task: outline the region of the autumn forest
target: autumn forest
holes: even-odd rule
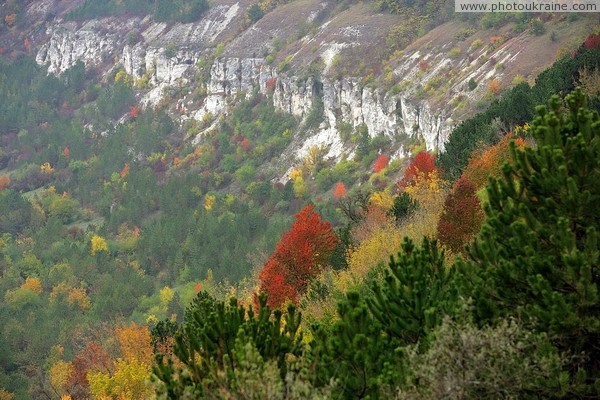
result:
[[[80,60],[58,75],[39,65],[26,42],[10,52],[0,49],[0,399],[399,399],[598,398],[600,384],[600,34],[592,33],[576,50],[562,56],[532,82],[518,82],[501,92],[491,91],[485,104],[455,126],[442,152],[429,150],[418,136],[411,139],[407,158],[389,152],[392,139],[349,124],[336,127],[341,137],[353,147],[353,155],[340,160],[325,157],[325,149],[315,146],[280,179],[272,162],[295,141],[293,132],[318,127],[324,117],[321,103],[302,120],[274,108],[272,92],[238,96],[225,116],[177,122],[168,99],[154,108],[141,105],[135,92],[144,84],[117,67],[99,79],[98,71]],[[148,15],[166,24],[196,19],[210,7],[206,1],[179,1],[176,9],[160,1],[86,2],[67,17],[72,20],[116,13]],[[408,7],[424,14],[432,2],[389,1],[378,4],[387,12]],[[14,21],[4,18],[8,30],[19,23],[19,9]],[[196,141],[190,139],[209,126],[215,127]]]

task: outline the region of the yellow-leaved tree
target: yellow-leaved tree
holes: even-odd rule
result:
[[[359,243],[347,252],[348,269],[337,273],[333,280],[336,290],[344,291],[353,286],[360,285],[374,268],[389,261],[389,256],[398,252],[404,237],[408,237],[417,243],[421,242],[424,236],[432,237],[436,235],[437,223],[442,212],[448,184],[439,177],[439,173],[435,169],[427,173],[417,170],[403,189],[418,205],[418,209],[412,213],[398,224],[390,216],[388,211],[393,203],[393,197],[387,192],[376,192],[371,196],[369,207],[363,219],[352,231],[353,239]]]
[[[347,257],[348,269],[339,272],[337,277],[334,281],[336,288],[345,292],[352,286],[360,284],[372,269],[378,265],[389,261],[390,254],[395,254],[398,250],[402,242],[402,236],[400,231],[390,218],[383,224],[373,230],[369,236],[364,239],[355,247],[348,251]]]
[[[214,195],[208,194],[205,196],[204,203],[204,207],[206,211],[208,211],[212,210],[213,206],[214,205],[216,200],[216,196]]]
[[[151,369],[153,358],[150,333],[147,327],[133,323],[128,326],[124,325],[115,329],[115,334],[118,340],[122,357],[115,359],[112,375],[104,371],[91,372],[87,375],[92,396],[98,399],[124,399],[139,400],[155,398],[155,393],[149,381],[151,374]]]
[[[407,236],[416,243],[421,243],[423,236],[434,237],[436,236],[437,223],[442,212],[445,198],[447,194],[448,188],[447,182],[440,178],[436,169],[428,174],[417,173],[411,183],[407,185],[404,189],[412,199],[416,201],[418,205],[417,209],[409,218],[405,219],[399,227],[402,237]]]
[[[67,395],[67,386],[71,377],[74,373],[74,368],[72,362],[66,362],[62,360],[58,360],[51,366],[49,374],[50,376],[50,383],[55,392],[59,394],[60,396]]]
[[[161,302],[162,307],[166,310],[167,309],[169,304],[172,300],[174,297],[174,293],[173,289],[172,289],[167,286],[166,286],[162,289],[161,289],[159,294]]]
[[[109,250],[108,245],[105,239],[98,235],[93,235],[90,242],[91,246],[90,253],[93,256],[101,252],[108,252]]]
[[[91,302],[84,288],[71,288],[68,293],[67,300],[70,305],[75,305],[82,311],[88,311],[91,307]]]
[[[0,400],[13,400],[14,398],[14,394],[5,390],[6,389],[0,388]]]
[[[386,210],[388,210],[392,207],[393,203],[393,197],[389,190],[385,190],[383,191],[379,191],[375,192],[370,196],[369,201],[370,204],[381,207]]]

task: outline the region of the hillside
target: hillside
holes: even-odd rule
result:
[[[247,18],[251,2],[221,2],[212,6],[196,22],[157,21],[145,16],[108,17],[98,20],[75,16],[82,1],[38,1],[23,7],[22,25],[36,28],[11,31],[0,40],[6,51],[24,51],[20,44],[26,37],[30,44],[27,50],[52,73],[61,73],[81,60],[102,75],[121,67],[137,84],[136,97],[141,106],[165,106],[180,123],[192,120],[217,120],[228,108],[239,92],[249,97],[256,88],[260,94],[272,93],[275,109],[305,120],[315,107],[320,117],[301,140],[296,140],[285,153],[295,158],[283,161],[278,172],[283,178],[286,166],[304,156],[311,146],[325,146],[327,156],[339,160],[354,150],[339,134],[340,125],[349,124],[352,130],[364,124],[372,137],[382,134],[393,139],[399,136],[421,138],[429,150],[442,149],[453,126],[482,107],[501,90],[512,86],[515,79],[533,82],[537,74],[547,67],[560,55],[573,50],[587,36],[595,22],[594,18],[581,16],[574,21],[567,15],[548,16],[537,34],[533,33],[529,16],[511,23],[492,21],[482,30],[479,23],[459,20],[439,5],[437,20],[425,16],[418,19],[412,15],[381,13],[375,4],[296,1],[277,6],[253,24]],[[395,140],[396,156],[407,156],[410,151],[407,140]],[[428,32],[412,45],[407,38],[417,37],[424,23]],[[468,87],[471,79],[477,84],[474,90]],[[207,132],[205,126],[195,136]]]
[[[597,117],[590,111],[577,146],[564,148],[540,134],[552,120],[536,120],[535,106],[581,86],[589,108],[598,111],[600,43],[595,15],[557,14],[454,15],[452,2],[389,0],[376,1],[116,0],[8,0],[0,2],[0,343],[0,399],[173,398],[363,398],[441,398],[445,381],[458,398],[492,398],[496,387],[506,386],[506,397],[593,396],[599,374],[594,346],[597,274],[572,265],[594,265],[595,198]],[[532,165],[542,168],[544,143],[576,159],[564,176],[561,156],[553,160],[560,183],[543,172],[544,184],[562,196],[556,208],[553,196],[535,185],[542,177],[519,170],[512,171],[515,185],[533,185],[518,196],[508,187],[486,192],[488,177],[501,177],[504,161],[518,165],[511,143],[521,152],[537,151]],[[500,360],[482,373],[483,363],[466,359],[469,373],[484,374],[482,388],[431,369],[433,360],[454,346],[456,328],[486,342],[469,355]],[[553,111],[562,117],[564,137],[575,136],[565,101]],[[526,235],[513,224],[525,219],[540,229]],[[500,234],[527,246],[510,253]],[[539,310],[553,302],[563,307],[550,315]],[[582,304],[572,300],[573,285],[592,289],[576,293]],[[561,231],[563,217],[573,222],[573,231]],[[173,365],[156,362],[155,354],[174,359]],[[536,287],[531,276],[550,276]],[[476,254],[464,250],[477,237]],[[525,259],[529,269],[521,273],[515,266]],[[538,208],[535,195],[549,199]],[[581,94],[572,103],[583,109]],[[507,270],[487,269],[497,263]]]

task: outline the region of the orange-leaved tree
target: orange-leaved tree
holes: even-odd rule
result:
[[[128,176],[130,170],[130,166],[127,162],[121,170],[119,174],[122,179],[123,179]]]
[[[494,95],[499,93],[501,88],[501,84],[500,83],[497,79],[492,79],[494,80],[489,81],[487,87],[489,93],[494,94]]]
[[[388,155],[382,154],[377,157],[377,158],[373,164],[373,172],[378,173],[382,171],[388,165],[390,158]]]
[[[52,387],[56,394],[61,398],[70,397],[76,399],[90,398],[90,389],[88,379],[88,374],[103,373],[108,376],[112,373],[113,367],[113,362],[104,348],[95,341],[91,339],[75,356],[72,361],[66,361],[62,359],[64,349],[60,346],[56,346],[60,359],[56,360],[50,367],[49,374],[49,380]]]
[[[508,133],[496,144],[482,152],[474,152],[471,157],[467,166],[463,172],[463,176],[475,186],[475,190],[478,190],[486,185],[489,177],[501,177],[502,165],[506,162],[512,162],[510,151],[510,143],[514,137],[512,133]],[[515,143],[517,147],[522,149],[526,144],[522,138],[516,138]]]
[[[322,221],[320,216],[314,209],[312,205],[308,205],[296,215],[296,219],[290,230],[282,236],[273,253],[260,273],[261,290],[269,295],[268,304],[272,307],[280,307],[287,299],[296,302],[301,294],[305,292],[309,283],[321,270],[328,262],[338,242],[338,238],[333,231],[329,222]]]
[[[7,188],[10,184],[10,179],[8,175],[4,175],[0,176],[0,190],[3,190]]]
[[[338,199],[346,196],[347,192],[346,186],[345,186],[343,182],[337,182],[335,186],[334,185],[333,196],[336,199]]]
[[[130,107],[129,116],[134,119],[135,119],[138,117],[139,113],[139,108],[136,104],[135,106]]]

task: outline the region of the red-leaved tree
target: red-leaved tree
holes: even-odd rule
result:
[[[385,155],[386,154],[382,154],[378,156],[373,165],[373,172],[378,173],[384,169],[388,164],[390,159],[389,156]]]
[[[138,117],[139,113],[139,107],[136,105],[130,107],[129,116],[134,119],[135,119]]]
[[[590,34],[586,39],[584,43],[584,46],[589,49],[596,49],[600,48],[600,34]]]
[[[464,247],[479,230],[483,221],[484,217],[479,198],[477,198],[475,185],[462,176],[456,183],[451,193],[449,193],[445,201],[442,213],[439,220],[437,230],[437,236],[440,243],[448,247],[452,252],[456,253],[463,252]]]
[[[414,183],[418,175],[422,174],[425,178],[429,178],[430,175],[436,170],[435,161],[435,156],[427,152],[419,152],[415,157],[406,170],[402,179],[399,183],[400,188],[405,188],[403,187],[409,186]]]
[[[125,178],[129,174],[130,168],[129,164],[127,163],[126,163],[120,172],[120,174],[119,174],[121,178]]]
[[[243,152],[248,152],[250,149],[250,145],[251,147],[250,141],[247,137],[243,137],[243,138],[240,143],[241,148],[245,151]]]
[[[90,394],[89,391],[89,384],[87,376],[89,372],[109,372],[112,368],[112,362],[108,354],[100,345],[93,341],[89,341],[86,345],[80,352],[76,354],[72,362],[73,366],[73,372],[68,378],[66,388],[67,392],[74,398],[88,398]]]
[[[322,221],[320,216],[314,209],[312,205],[308,205],[296,215],[296,219],[290,230],[283,235],[276,248],[259,275],[261,290],[269,295],[268,302],[270,307],[279,307],[287,300],[297,302],[300,295],[305,292],[311,280],[321,271],[322,267],[326,265],[338,242],[338,238],[333,231],[329,222]]]

